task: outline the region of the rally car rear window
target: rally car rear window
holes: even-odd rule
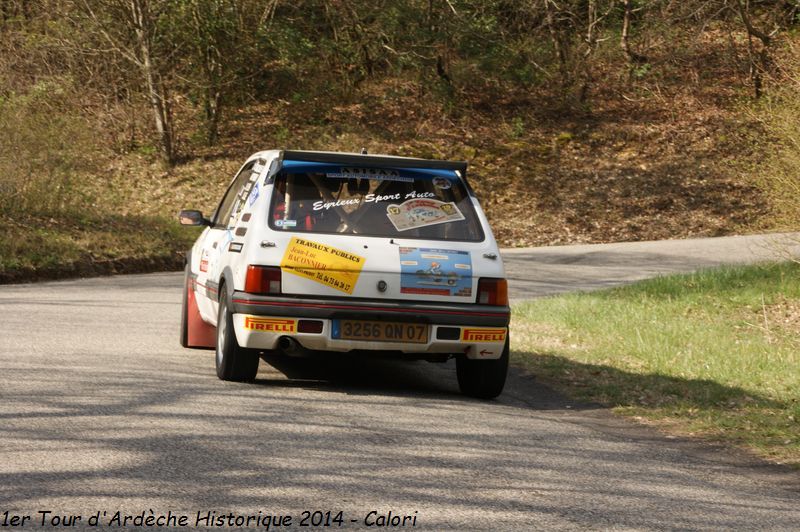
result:
[[[276,230],[296,232],[341,234],[418,239],[469,241],[483,241],[484,234],[463,181],[455,172],[436,170],[324,167],[290,167],[279,173],[275,178],[269,218],[270,227]]]

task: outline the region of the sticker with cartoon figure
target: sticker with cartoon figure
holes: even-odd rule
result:
[[[327,245],[309,240],[293,237],[288,246],[280,265],[284,271],[303,277],[346,293],[352,294],[366,259],[352,253]]]
[[[469,252],[464,251],[424,248],[400,247],[401,283],[400,293],[463,297],[472,297],[472,280],[471,257]]]
[[[387,207],[387,216],[398,232],[416,228],[466,219],[455,204],[432,199],[411,199],[399,205],[392,204]]]
[[[450,189],[452,185],[449,179],[442,177],[436,177],[432,180],[434,186],[439,189],[444,189],[442,190]]]

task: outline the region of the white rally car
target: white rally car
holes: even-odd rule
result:
[[[189,209],[180,213],[181,224],[207,226],[187,256],[181,338],[183,347],[216,348],[216,372],[222,380],[249,381],[255,378],[261,353],[297,354],[310,351],[382,353],[441,362],[455,356],[461,393],[482,398],[497,397],[505,384],[509,355],[508,329],[510,313],[503,264],[488,222],[466,180],[466,163],[361,154],[272,150],[253,154],[235,176],[211,219]]]

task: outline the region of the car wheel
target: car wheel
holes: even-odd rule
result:
[[[491,360],[469,359],[461,353],[456,359],[457,378],[461,393],[468,396],[484,399],[491,399],[500,395],[504,387],[507,375],[509,360],[509,342],[507,338],[501,358]]]
[[[188,337],[188,310],[189,304],[188,300],[190,287],[189,286],[188,264],[185,269],[185,277],[182,301],[181,321],[180,328],[180,345],[185,348],[189,348]]]
[[[240,382],[251,381],[255,379],[258,370],[259,358],[257,352],[243,348],[237,342],[233,325],[233,315],[228,308],[227,297],[223,294],[220,299],[219,306],[217,329],[216,362],[216,369],[218,377],[222,380]]]

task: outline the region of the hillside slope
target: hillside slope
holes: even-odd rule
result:
[[[275,148],[357,151],[364,147],[371,153],[466,160],[470,165],[469,176],[502,246],[522,246],[710,236],[769,229],[767,202],[739,164],[753,153],[743,132],[749,126],[736,105],[736,94],[688,87],[668,97],[636,99],[620,90],[597,96],[591,109],[541,108],[541,98],[518,93],[490,103],[476,95],[465,95],[456,112],[445,113],[441,103],[418,92],[417,86],[396,80],[365,86],[351,103],[329,103],[319,97],[291,102],[283,100],[236,109],[222,126],[219,144],[210,148],[187,139],[179,148],[186,155],[176,167],[165,169],[151,150],[139,149],[123,155],[97,154],[89,170],[77,170],[69,177],[71,206],[54,213],[30,211],[0,214],[14,229],[14,235],[0,236],[5,252],[0,259],[0,279],[6,281],[97,272],[134,271],[180,267],[180,256],[198,232],[175,226],[175,215],[180,208],[198,208],[209,214],[243,159],[255,150]]]

